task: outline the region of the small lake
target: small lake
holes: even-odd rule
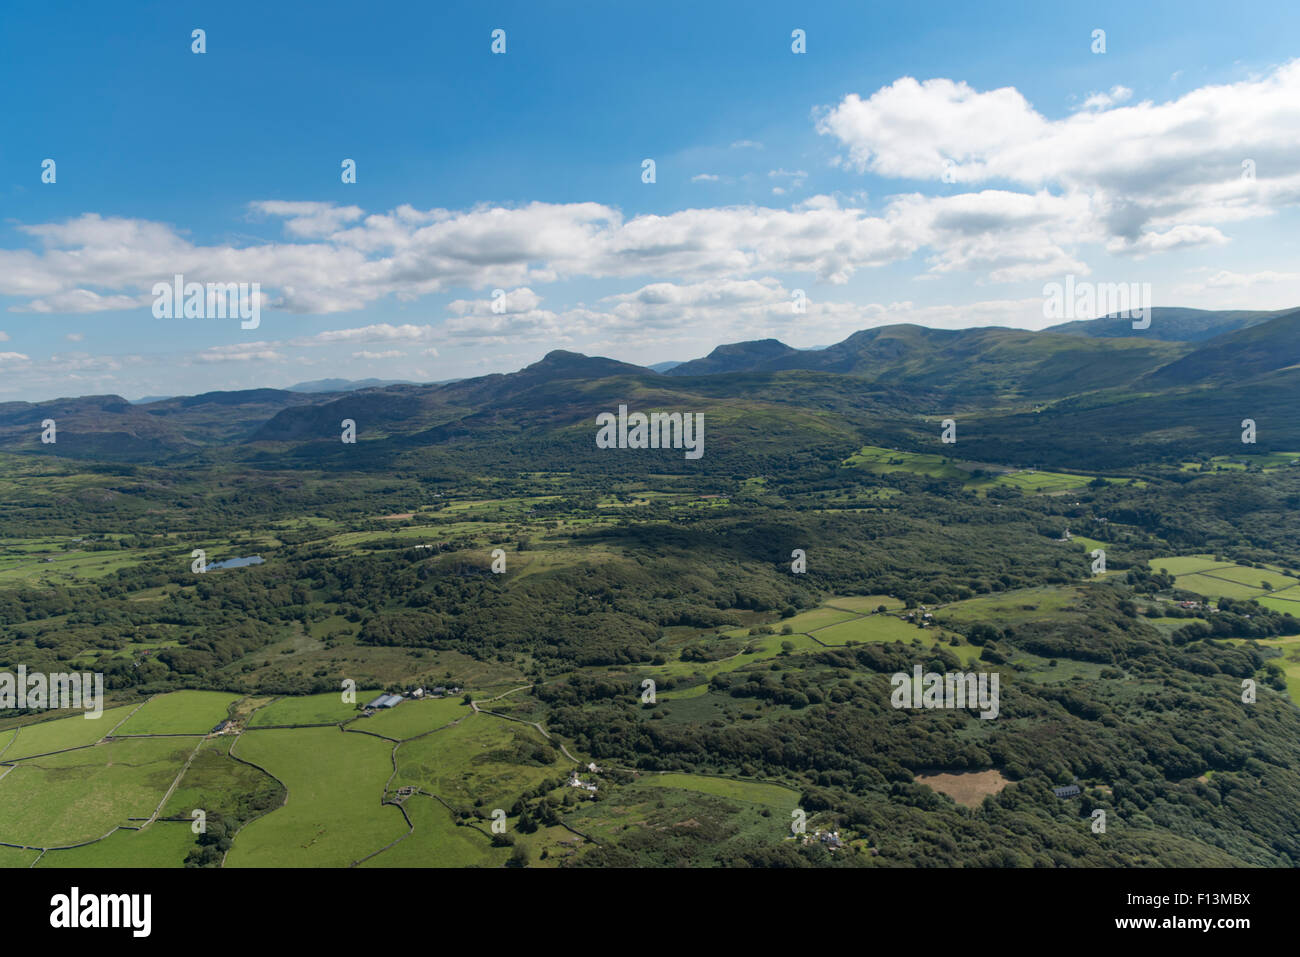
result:
[[[215,569],[234,568],[260,564],[264,563],[264,559],[259,556],[251,556],[229,559],[224,561],[207,564],[209,570]]]

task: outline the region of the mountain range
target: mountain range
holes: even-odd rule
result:
[[[0,404],[0,450],[142,462],[216,453],[262,459],[288,452],[329,460],[339,451],[340,422],[355,420],[361,445],[384,438],[392,449],[487,449],[522,442],[551,444],[581,458],[589,453],[593,416],[625,404],[634,409],[675,408],[708,413],[710,450],[715,455],[755,455],[825,446],[933,444],[938,417],[952,416],[962,421],[963,451],[989,461],[1072,463],[1081,456],[1112,467],[1164,447],[1170,456],[1240,448],[1240,422],[1247,417],[1259,421],[1259,448],[1300,449],[1300,310],[1264,313],[1155,309],[1150,329],[1122,337],[1111,335],[1114,319],[1093,320],[1093,328],[1072,323],[1037,332],[994,327],[946,331],[902,323],[863,330],[821,350],[798,350],[771,338],[719,346],[708,355],[657,372],[648,367],[558,350],[520,371],[428,384],[325,380],[288,389],[255,389],[166,398],[139,405],[113,395]],[[39,439],[45,419],[57,421],[57,443],[45,445]]]

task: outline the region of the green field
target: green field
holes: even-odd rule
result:
[[[789,838],[792,813],[801,801],[799,792],[774,785],[685,773],[643,774],[635,783],[618,788],[600,801],[581,804],[565,819],[571,826],[606,846],[618,848],[622,853],[614,862],[627,866],[675,867],[698,858],[719,862],[735,854],[743,856],[758,848],[773,848]],[[556,857],[600,855],[602,850],[586,844],[565,850],[559,844],[549,849]]]
[[[1300,617],[1300,592],[1293,588],[1281,594],[1257,598],[1256,600],[1263,606],[1282,613],[1289,613],[1296,617]]]
[[[195,745],[184,739],[120,739],[89,748],[22,761],[0,780],[0,841],[41,847],[64,846],[102,837],[115,826],[128,824],[130,818],[148,818],[155,810]]]
[[[1245,471],[1248,465],[1267,471],[1272,471],[1294,465],[1300,460],[1300,452],[1273,452],[1211,457],[1204,468],[1200,462],[1184,462],[1181,466],[1182,471]]]
[[[1079,535],[1071,534],[1071,540],[1076,546],[1080,547],[1086,552],[1090,553],[1097,549],[1107,550],[1111,547],[1108,543],[1098,540]]]
[[[186,856],[195,845],[195,837],[188,822],[163,822],[159,821],[142,830],[119,829],[105,839],[82,847],[48,851],[40,860],[38,867],[133,868],[158,868],[183,867]]]
[[[7,868],[26,868],[31,866],[42,853],[38,850],[16,848],[0,845],[0,869]]]
[[[1093,476],[1035,470],[1023,470],[1001,474],[991,478],[980,478],[968,482],[966,488],[985,489],[995,486],[1017,488],[1024,492],[1037,493],[1055,492],[1081,488],[1093,480]]]
[[[1168,637],[1188,624],[1187,619],[1183,618],[1164,617],[1154,618],[1149,617],[1144,619],[1145,622],[1158,630],[1164,637]]]
[[[803,633],[808,633],[834,624],[852,619],[856,613],[849,611],[844,611],[824,606],[800,613],[788,619],[784,619],[778,623],[774,623],[773,627],[783,628],[788,625],[794,632]]]
[[[780,809],[788,813],[799,805],[801,795],[797,791],[780,785],[684,773],[667,773],[658,775],[647,775],[640,778],[638,783],[645,786],[678,788]]]
[[[493,848],[488,836],[475,828],[456,825],[449,810],[431,797],[416,794],[406,800],[405,807],[415,831],[391,848],[365,862],[361,867],[489,867],[502,865],[510,855],[510,848]]]
[[[1261,589],[1263,584],[1267,583],[1272,591],[1278,591],[1300,585],[1300,581],[1287,575],[1272,570],[1240,566],[1224,567],[1201,573],[1206,577],[1219,578]]]
[[[265,814],[283,803],[283,789],[275,779],[261,771],[228,756],[228,751],[236,739],[230,735],[204,741],[198,753],[161,812],[161,817],[190,821],[193,809],[203,809],[211,819],[216,813],[229,820],[241,820]]]
[[[859,450],[842,463],[845,467],[860,468],[881,475],[905,472],[930,478],[962,481],[965,488],[983,492],[992,487],[1008,487],[1031,493],[1049,493],[1081,488],[1094,480],[1095,476],[1029,469],[1017,470],[998,470],[996,474],[987,474],[987,467],[938,454],[908,452],[869,446]],[[1125,479],[1106,479],[1113,484],[1129,481]]]
[[[848,641],[865,642],[885,642],[898,641],[909,642],[916,638],[926,638],[934,635],[935,629],[924,629],[889,614],[876,614],[836,624],[813,632],[812,636],[826,645],[845,645]]]
[[[472,714],[459,724],[399,746],[397,753],[398,772],[392,786],[416,786],[456,806],[471,806],[480,801],[488,808],[510,808],[523,792],[534,787],[544,779],[561,777],[573,766],[532,727],[490,715]]]
[[[404,740],[442,727],[473,712],[458,696],[453,698],[406,700],[394,708],[380,711],[368,718],[362,717],[348,725],[350,730],[367,731],[397,740]]]
[[[965,481],[970,478],[970,473],[958,467],[949,457],[936,454],[905,452],[879,447],[866,446],[851,456],[842,463],[848,467],[864,469],[879,474],[889,474],[895,472],[907,472],[929,477]]]
[[[1049,617],[1073,607],[1078,599],[1078,589],[1074,586],[1045,586],[994,594],[952,603],[943,607],[937,617],[963,622],[983,622],[1001,627]]]
[[[100,578],[137,564],[146,559],[161,557],[161,553],[154,554],[132,551],[108,550],[99,551],[79,550],[65,550],[53,547],[53,543],[45,549],[19,550],[11,542],[0,556],[0,584],[50,587],[73,584],[84,580]]]
[[[248,728],[259,728],[278,725],[311,725],[336,724],[358,716],[358,706],[376,697],[382,691],[372,688],[356,691],[356,703],[347,703],[342,700],[342,692],[328,692],[314,695],[280,698],[254,713],[248,724]]]
[[[1152,558],[1148,563],[1153,570],[1164,571],[1175,576],[1175,587],[1209,598],[1254,599],[1275,610],[1300,614],[1300,580],[1272,569],[1251,567],[1216,560],[1210,555]]]
[[[183,690],[157,696],[149,700],[116,731],[115,735],[177,734],[206,734],[228,716],[229,707],[242,696],[223,692]]]
[[[31,756],[91,745],[109,733],[136,705],[130,705],[105,710],[99,718],[87,718],[81,714],[22,726],[4,754],[4,761],[11,761]]]
[[[724,638],[743,643],[737,653],[709,662],[686,660],[673,661],[661,666],[646,667],[643,673],[649,677],[666,674],[675,677],[697,676],[705,680],[720,672],[730,671],[755,662],[775,657],[783,652],[785,644],[791,645],[794,652],[818,651],[822,646],[807,634],[800,632],[752,636],[748,635],[748,629],[741,628],[727,631],[723,634]],[[690,697],[704,692],[686,693],[667,692],[678,698]]]
[[[681,701],[699,697],[709,693],[710,687],[706,680],[701,683],[685,687],[657,691],[656,702],[666,702]],[[806,636],[799,636],[806,639]]]
[[[1287,636],[1270,639],[1255,639],[1260,646],[1279,649],[1283,657],[1270,660],[1282,668],[1286,681],[1288,694],[1296,704],[1300,706],[1300,636]],[[1242,640],[1234,638],[1234,643]]]
[[[847,610],[857,614],[870,614],[883,604],[887,610],[896,610],[904,608],[904,602],[886,595],[870,595],[866,596],[834,596],[825,600],[824,605],[832,608]]]
[[[235,750],[236,755],[267,770],[288,788],[287,804],[250,823],[237,835],[226,861],[228,867],[319,867],[348,866],[401,836],[407,829],[398,808],[380,806],[385,782],[391,773],[391,744],[367,735],[346,734],[332,727],[251,731],[241,735]]]
[[[1229,567],[1229,563],[1225,563],[1217,560],[1211,555],[1202,554],[1189,556],[1175,556],[1148,560],[1148,566],[1155,572],[1166,572],[1176,577],[1182,575],[1192,574],[1220,567]]]
[[[1250,599],[1267,594],[1263,589],[1242,584],[1209,574],[1179,575],[1175,580],[1176,587],[1211,599],[1223,597],[1235,599]]]

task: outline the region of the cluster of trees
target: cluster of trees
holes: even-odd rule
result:
[[[965,670],[942,646],[922,652],[898,642],[835,649],[740,667],[710,679],[711,694],[763,702],[756,711],[713,718],[654,720],[636,705],[629,683],[610,677],[598,688],[548,695],[548,726],[583,749],[638,768],[718,773],[785,781],[804,790],[804,809],[828,811],[847,828],[879,839],[881,864],[977,864],[988,866],[1105,866],[1144,864],[1295,866],[1300,853],[1300,714],[1282,693],[1263,696],[1249,708],[1240,704],[1240,677],[1258,674],[1268,660],[1253,646],[1200,641],[1175,646],[1133,614],[1126,588],[1090,589],[1097,595],[1077,616],[1012,630],[979,623],[967,632],[984,647],[1058,654],[1084,662],[1106,662],[1109,666],[1062,682],[1036,679],[1021,667],[1003,687],[1000,719],[986,723],[964,712],[895,710],[890,704],[888,676],[920,662],[927,671]],[[917,773],[997,768],[1013,783],[986,803],[978,817],[914,782]],[[648,836],[603,851],[599,861],[632,860],[638,855],[666,853]],[[1097,806],[1123,825],[1102,842],[1089,834],[1087,816]],[[1061,802],[1049,788],[1078,778],[1086,784],[1082,801]],[[1256,799],[1265,787],[1288,796],[1285,808]]]
[[[1171,637],[1175,644],[1186,644],[1210,638],[1222,639],[1231,638],[1266,638],[1300,633],[1300,621],[1289,613],[1281,612],[1262,606],[1252,600],[1236,600],[1228,598],[1220,598],[1217,612],[1201,612],[1205,619],[1195,621],[1177,630]]]

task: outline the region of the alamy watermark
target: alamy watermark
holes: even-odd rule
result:
[[[1150,283],[1095,283],[1088,281],[1078,282],[1072,274],[1066,276],[1065,283],[1049,282],[1043,286],[1043,314],[1045,318],[1062,320],[1089,319],[1111,316],[1133,320],[1132,328],[1140,330],[1149,328],[1151,320],[1152,298]]]
[[[156,318],[219,318],[241,318],[241,329],[256,329],[260,324],[261,291],[259,282],[223,283],[211,283],[185,282],[183,274],[176,274],[171,282],[157,282],[152,286],[153,314]]]
[[[617,448],[644,449],[686,449],[685,458],[692,460],[702,458],[703,450],[704,413],[653,412],[649,414],[638,412],[628,414],[626,405],[619,405],[617,414],[610,412],[600,413],[595,420],[599,428],[596,437],[596,447],[603,449]]]
[[[82,893],[79,887],[73,886],[68,894],[57,894],[51,897],[50,927],[58,929],[96,928],[129,928],[135,938],[149,937],[151,931],[151,893],[105,894]]]
[[[999,712],[999,673],[923,673],[922,666],[917,664],[911,676],[901,672],[891,675],[891,703],[894,708],[959,709],[978,708],[981,719],[995,719]]]
[[[16,673],[0,672],[0,710],[21,709],[84,709],[86,719],[99,718],[103,712],[103,673],[28,673],[25,665],[19,665]]]

